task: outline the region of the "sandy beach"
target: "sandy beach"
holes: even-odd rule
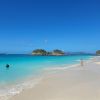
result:
[[[45,73],[44,77],[41,82],[40,82],[33,88],[26,90],[22,90],[24,91],[19,94],[14,96],[9,100],[100,100],[100,63],[99,61],[100,59],[96,59],[96,61],[92,61],[86,64],[82,67],[83,66],[78,65],[75,67],[74,67],[67,69],[59,70],[55,69],[48,73],[49,74]]]
[[[0,100],[100,100],[100,0],[0,0]]]

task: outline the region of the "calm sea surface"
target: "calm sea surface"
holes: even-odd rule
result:
[[[66,64],[71,64],[78,63],[78,62],[81,58],[84,59],[88,59],[92,57],[93,56],[88,55],[84,55],[72,56],[36,56],[20,55],[1,55],[0,58],[0,82],[12,82],[17,80],[18,79],[24,78],[28,76],[29,75],[33,74],[34,75],[40,73],[38,72],[42,70],[41,69],[49,67],[54,67]],[[10,66],[8,70],[5,66],[7,65],[5,64],[9,64]]]

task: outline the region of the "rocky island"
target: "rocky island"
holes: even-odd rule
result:
[[[65,52],[61,51],[63,50],[56,49],[51,52],[49,52],[43,49],[35,49],[37,50],[33,50],[32,55],[39,55],[46,56],[44,55],[51,56],[60,56],[65,55]]]

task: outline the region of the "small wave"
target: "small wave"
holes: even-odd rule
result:
[[[79,62],[81,61],[79,60],[74,60]]]
[[[21,92],[25,89],[27,89],[32,88],[42,80],[42,76],[41,78],[34,79],[32,80],[28,80],[19,84],[8,87],[5,88],[0,90],[0,100],[7,100],[11,97],[15,95],[20,93]]]
[[[59,67],[61,66],[57,67],[55,67],[49,68],[51,67],[43,69],[46,70],[64,70],[74,67],[78,66],[80,64],[72,64],[74,65],[69,65],[68,67],[68,65],[64,67]]]

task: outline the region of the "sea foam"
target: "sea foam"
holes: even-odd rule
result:
[[[18,94],[24,90],[27,89],[32,88],[37,84],[44,78],[42,77],[38,77],[40,78],[37,78],[25,81],[15,85],[12,85],[7,87],[7,86],[1,89],[0,90],[0,100],[8,100],[13,96]]]

